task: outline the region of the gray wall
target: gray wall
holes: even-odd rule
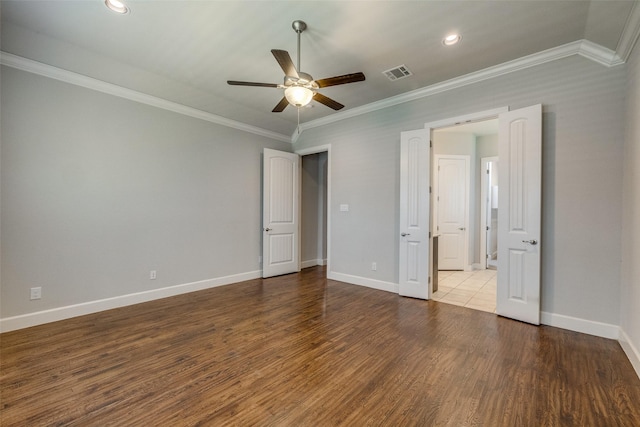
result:
[[[1,209],[1,312],[2,318],[174,285],[260,270],[258,257],[261,253],[261,161],[263,147],[291,151],[290,145],[13,69],[3,66],[1,77],[2,94]],[[42,286],[42,300],[29,301],[29,287]],[[157,269],[157,280],[149,280],[149,272]]]
[[[627,123],[624,162],[624,205],[622,221],[623,238],[622,265],[621,318],[620,325],[635,350],[636,363],[635,368],[640,376],[640,208],[640,64],[640,45],[637,43],[628,64],[627,107],[626,115]]]
[[[543,165],[542,310],[547,312],[619,325],[620,287],[621,231],[618,221],[622,213],[622,157],[624,126],[625,67],[607,68],[584,58],[573,56],[418,100],[304,131],[296,144],[296,150],[331,143],[332,155],[331,268],[334,272],[398,283],[398,260],[399,140],[401,131],[423,128],[425,123],[504,106],[518,108],[543,103]],[[350,203],[350,213],[338,212],[339,203]],[[370,271],[371,261],[378,261],[377,272]]]

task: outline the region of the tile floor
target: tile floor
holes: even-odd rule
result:
[[[460,271],[438,271],[438,291],[433,294],[433,299],[437,301],[489,312],[495,312],[496,306],[496,270],[479,270],[470,272]]]

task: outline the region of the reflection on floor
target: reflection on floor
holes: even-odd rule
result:
[[[433,294],[433,299],[437,301],[489,312],[495,312],[496,306],[496,270],[480,270],[471,272],[459,271],[438,271],[438,291]]]

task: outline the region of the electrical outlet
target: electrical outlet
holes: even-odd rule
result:
[[[377,264],[376,262],[372,262],[371,266],[371,270],[373,271],[377,271]]]
[[[41,299],[42,295],[42,288],[40,287],[32,287],[34,288],[30,288],[30,300],[37,300]]]
[[[149,279],[151,280],[155,280],[157,278],[157,274],[156,270],[151,270],[149,275]]]

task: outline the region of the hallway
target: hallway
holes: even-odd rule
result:
[[[473,272],[457,271],[438,271],[438,291],[433,293],[433,300],[483,311],[494,313],[496,308],[496,286],[497,280],[496,278],[497,270],[478,270]]]

